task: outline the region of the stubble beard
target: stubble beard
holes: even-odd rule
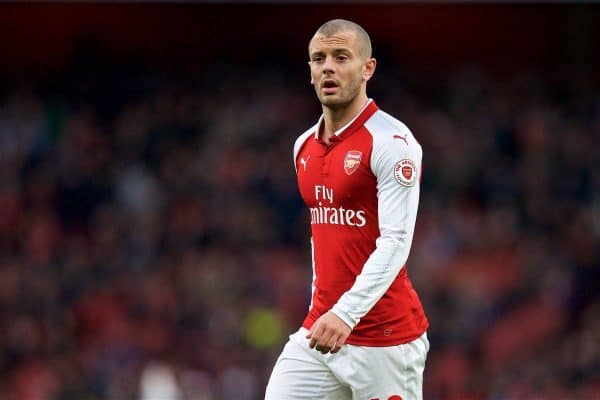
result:
[[[356,79],[351,81],[344,87],[340,86],[339,93],[338,95],[323,95],[318,87],[316,88],[317,96],[322,105],[327,107],[333,110],[337,110],[342,109],[348,106],[359,95],[361,87],[362,81],[361,76]]]

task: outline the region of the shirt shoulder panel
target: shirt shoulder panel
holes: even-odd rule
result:
[[[317,123],[301,134],[296,140],[294,144],[293,151],[293,160],[294,166],[297,173],[297,158],[300,151],[303,146],[306,142],[315,132],[319,124]]]
[[[401,161],[407,159],[412,161],[420,170],[422,155],[422,148],[408,127],[402,122],[381,110],[378,110],[365,124],[366,128],[373,137],[373,148],[370,162],[371,168],[375,176],[381,176],[381,173],[389,174],[388,169],[392,166]]]

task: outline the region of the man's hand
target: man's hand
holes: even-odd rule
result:
[[[332,312],[328,311],[317,319],[305,338],[310,339],[309,346],[324,354],[330,352],[333,354],[338,352],[345,343],[352,330],[345,322]]]

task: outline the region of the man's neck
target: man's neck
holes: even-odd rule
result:
[[[366,104],[368,100],[366,94],[357,96],[347,107],[345,107],[338,109],[332,109],[323,105],[323,113],[324,117],[323,121],[322,140],[327,143],[329,143],[329,139],[334,135],[334,133],[343,127],[356,117]]]

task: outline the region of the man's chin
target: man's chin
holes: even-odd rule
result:
[[[320,96],[319,99],[322,105],[328,107],[332,109],[337,109],[342,108],[348,104],[348,102],[343,99],[338,97],[339,96],[335,96],[329,95],[331,96]]]

